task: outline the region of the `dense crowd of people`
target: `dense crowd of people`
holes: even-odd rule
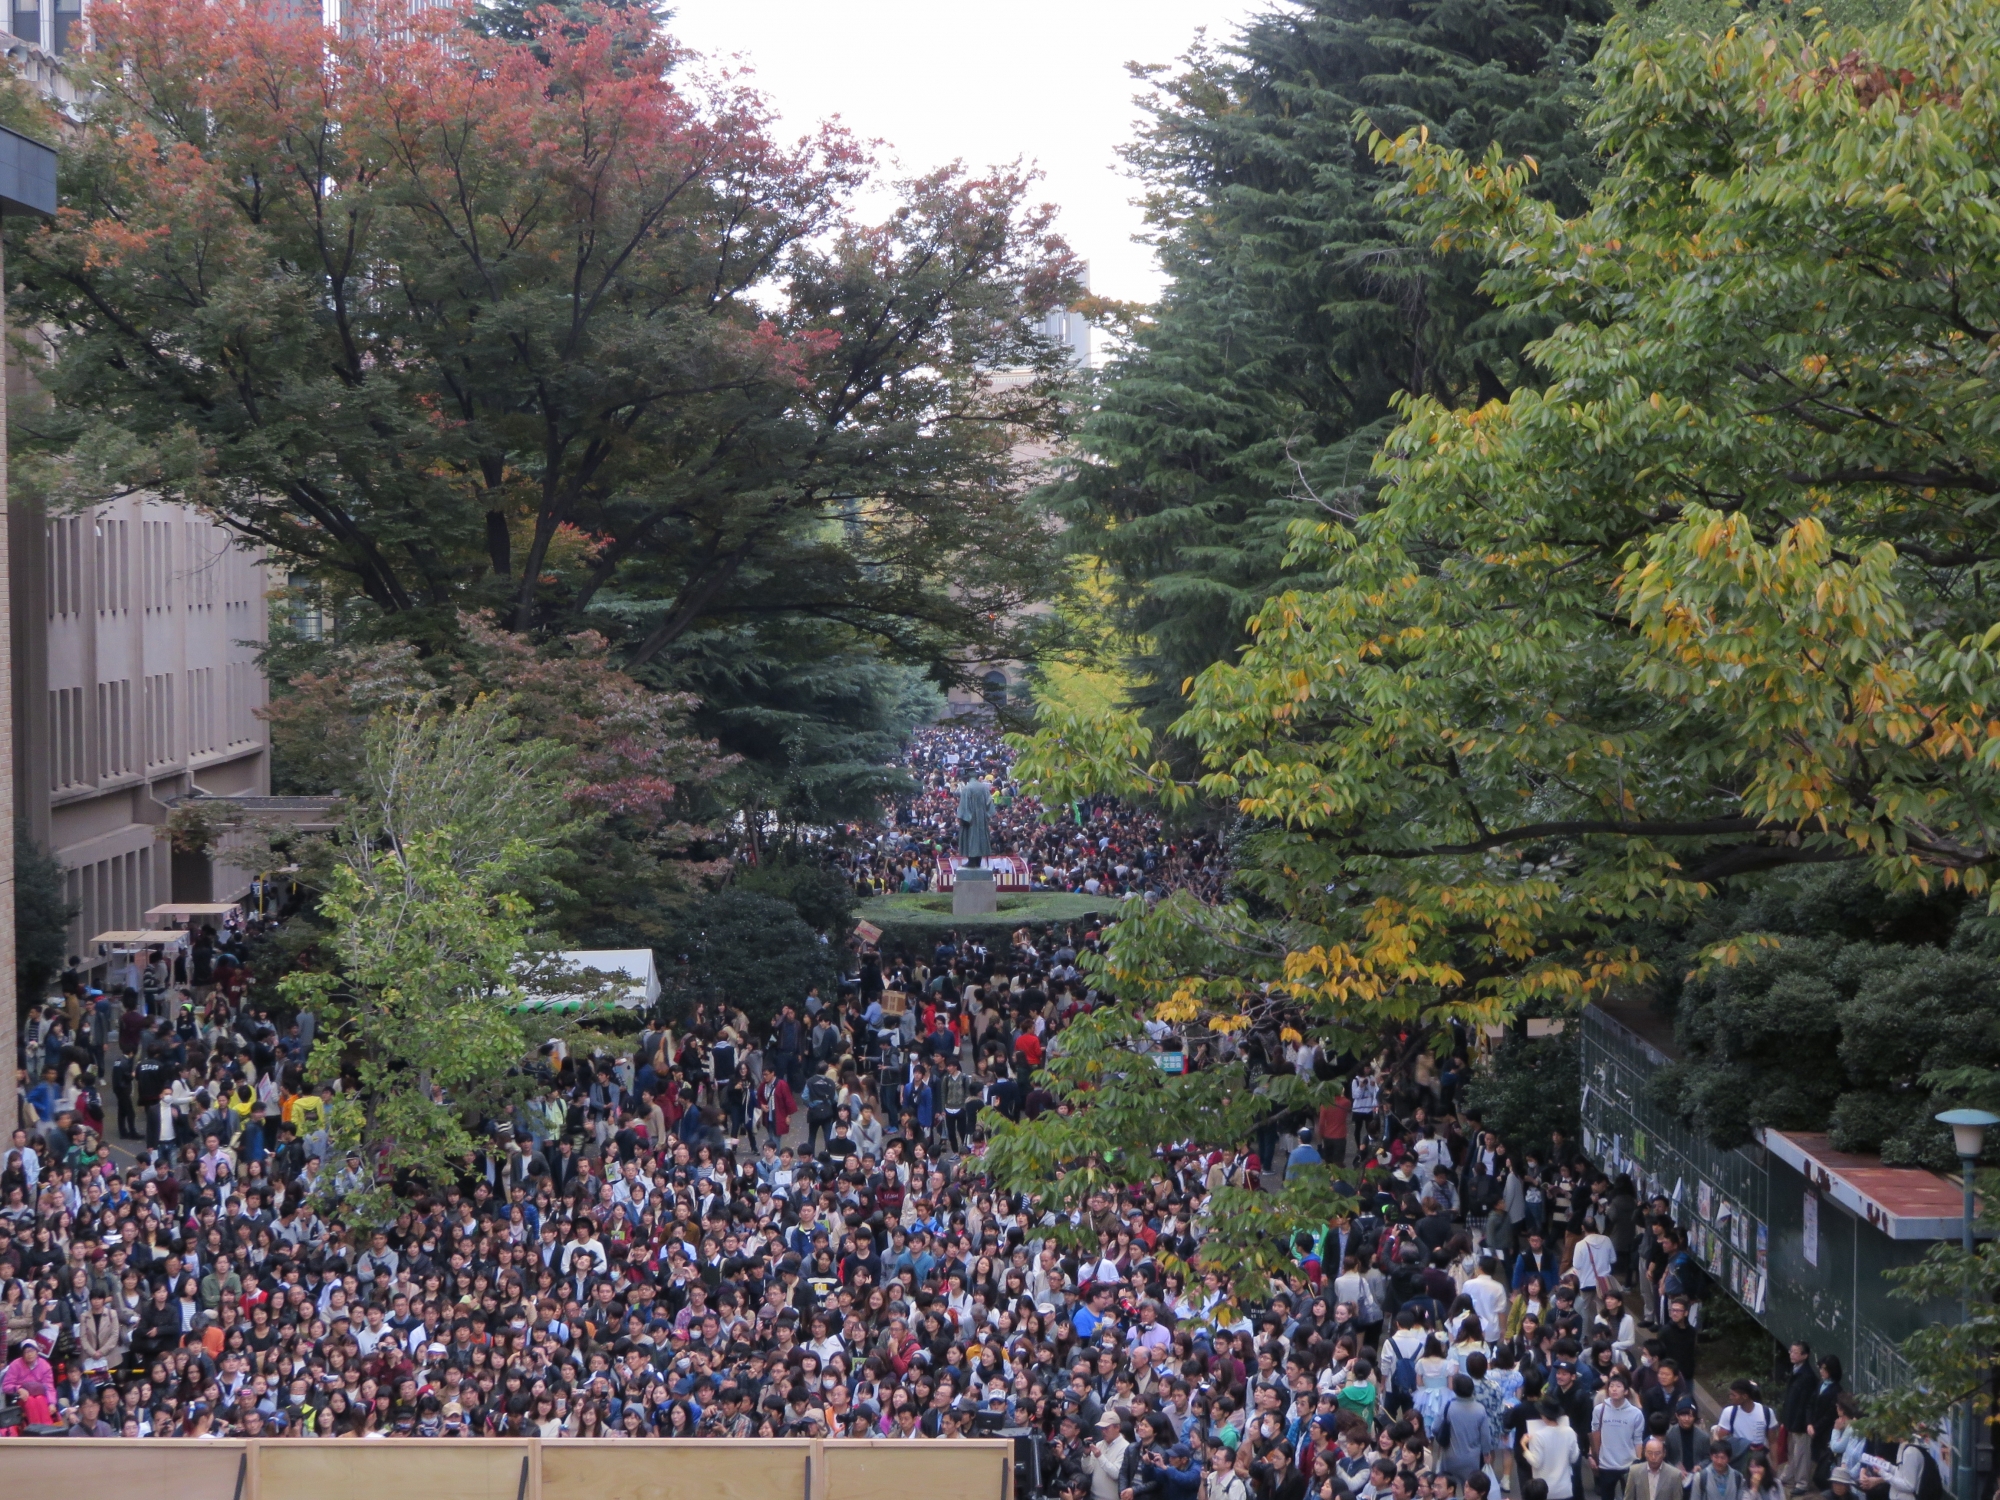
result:
[[[1220,895],[1226,867],[1215,839],[1198,834],[1172,835],[1155,814],[1105,796],[1086,799],[1047,818],[1043,805],[1012,778],[1013,753],[995,731],[976,725],[946,725],[915,730],[905,764],[918,785],[913,795],[898,799],[885,826],[855,859],[854,875],[864,890],[915,892],[932,888],[939,858],[956,851],[959,786],[968,779],[985,778],[993,788],[995,811],[991,827],[994,852],[1024,860],[1034,889],[1120,898],[1137,892],[1157,896],[1185,888],[1209,900]]]
[[[185,955],[154,955],[108,990],[75,971],[25,1041],[39,1078],[0,1169],[0,1431],[100,1436],[856,1436],[946,1440],[1003,1431],[1028,1440],[1043,1491],[1103,1500],[1618,1500],[1777,1500],[1806,1491],[1935,1500],[1936,1454],[1920,1444],[1864,1445],[1838,1361],[1800,1351],[1775,1406],[1741,1380],[1718,1412],[1697,1404],[1703,1276],[1664,1199],[1641,1204],[1630,1180],[1601,1173],[1567,1140],[1503,1142],[1461,1110],[1470,1036],[1443,1067],[1337,1056],[1258,1030],[1206,1042],[1189,1064],[1341,1084],[1311,1117],[1274,1116],[1252,1140],[1161,1151],[1152,1180],[1060,1218],[985,1177],[980,1110],[1021,1118],[1055,1107],[1037,1071],[1070,1019],[1097,1002],[1078,960],[1103,934],[1021,930],[1003,951],[948,938],[923,955],[852,949],[838,993],[784,998],[767,1019],[704,1005],[598,1056],[546,1048],[518,1107],[489,1121],[455,1181],[429,1184],[377,1217],[353,1213],[373,1179],[328,1137],[330,1079],[308,1071],[314,1017],[266,1014],[246,983],[243,930],[199,934]],[[1254,1302],[1199,1259],[1216,1190],[1329,1173],[1352,1189],[1356,1212],[1279,1246],[1286,1271]],[[97,1085],[108,1065],[117,1112],[109,1130]]]

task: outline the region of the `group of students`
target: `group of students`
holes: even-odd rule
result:
[[[1932,1456],[1858,1444],[1836,1361],[1812,1363],[1813,1389],[1770,1417],[1753,1390],[1711,1419],[1694,1402],[1696,1276],[1668,1206],[1597,1170],[1567,1141],[1503,1143],[1460,1109],[1457,1066],[1425,1070],[1320,1054],[1263,1029],[1203,1044],[1188,1066],[1243,1069],[1246,1086],[1283,1067],[1367,1078],[1367,1120],[1288,1119],[1284,1157],[1258,1140],[1193,1143],[1162,1152],[1150,1181],[1058,1219],[1034,1196],[999,1191],[983,1172],[981,1106],[1024,1117],[1052,1106],[1037,1071],[1070,1019],[1096,1002],[1080,961],[1104,934],[1022,930],[1004,949],[948,940],[924,958],[855,951],[839,993],[783,1004],[759,1027],[737,1010],[699,1011],[597,1057],[550,1051],[535,1098],[485,1126],[485,1149],[381,1221],[351,1219],[342,1204],[367,1180],[329,1146],[323,1096],[302,1076],[301,1017],[277,1022],[251,1004],[184,1007],[202,1022],[139,1028],[136,1050],[171,1070],[199,1107],[162,1116],[167,1134],[132,1167],[94,1150],[73,1111],[25,1123],[8,1151],[0,1236],[0,1428],[105,1436],[860,1436],[947,1440],[1002,1430],[1034,1439],[1042,1489],[1104,1500],[1572,1500],[1769,1500],[1802,1486],[1928,1500]],[[1291,1239],[1269,1291],[1253,1302],[1200,1258],[1214,1191],[1282,1172],[1329,1172],[1353,1190],[1355,1214]],[[796,1096],[780,1118],[731,1105],[729,1082],[747,1071],[755,1098]],[[1775,1436],[1804,1411],[1800,1449]]]
[[[1025,861],[1033,888],[1117,899],[1139,892],[1156,896],[1187,888],[1209,900],[1219,896],[1227,868],[1213,836],[1169,833],[1156,813],[1109,797],[1086,798],[1051,820],[1040,802],[1012,778],[1012,751],[993,730],[975,725],[947,725],[916,730],[904,762],[916,789],[896,801],[885,826],[862,843],[851,858],[851,873],[864,893],[929,890],[938,858],[957,850],[958,786],[969,777],[984,777],[994,789],[991,835],[995,851]]]

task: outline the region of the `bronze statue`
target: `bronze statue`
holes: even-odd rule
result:
[[[958,832],[958,852],[970,866],[978,867],[983,859],[993,853],[990,835],[990,820],[993,808],[990,785],[982,779],[972,778],[962,784],[957,811]]]

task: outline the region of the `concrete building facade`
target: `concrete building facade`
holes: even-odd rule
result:
[[[273,585],[263,560],[192,508],[135,496],[73,515],[34,518],[41,535],[14,553],[13,603],[19,723],[41,727],[17,736],[15,784],[31,838],[54,854],[64,870],[74,952],[100,930],[142,928],[146,908],[167,901],[228,900],[240,893],[252,874],[174,851],[160,835],[174,799],[193,796],[262,797],[270,788],[268,727],[257,715],[267,696],[257,657],[268,637],[267,592]]]

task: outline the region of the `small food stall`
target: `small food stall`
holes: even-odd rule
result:
[[[224,922],[242,915],[241,908],[235,903],[194,902],[186,903],[170,903],[152,906],[144,913],[146,922],[157,925],[168,922],[183,923],[199,920],[213,923],[219,927]]]
[[[113,990],[129,986],[135,993],[142,992],[141,974],[147,954],[154,948],[161,948],[170,962],[185,949],[189,936],[185,931],[173,929],[106,930],[90,939],[87,946],[93,958],[92,967],[107,965],[110,971],[106,984]]]

